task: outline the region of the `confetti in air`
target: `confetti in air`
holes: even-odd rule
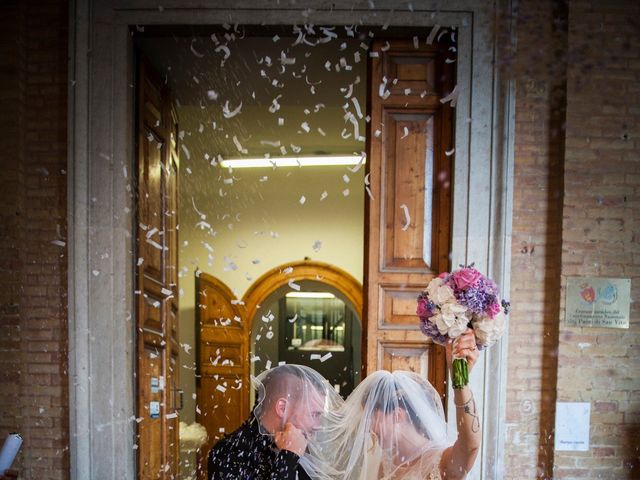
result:
[[[405,220],[402,226],[402,230],[405,231],[409,228],[411,221],[411,220],[408,208],[406,204],[401,204],[400,207],[402,210],[404,214],[404,218]]]
[[[239,114],[242,108],[243,103],[241,101],[239,105],[235,110],[231,111],[229,107],[229,101],[227,100],[224,105],[223,108],[223,114],[225,118],[232,118]]]

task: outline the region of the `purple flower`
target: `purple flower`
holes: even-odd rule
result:
[[[510,308],[510,302],[507,301],[503,299],[501,302],[502,308],[503,306],[504,312],[505,314],[509,314]]]
[[[441,335],[436,325],[427,318],[422,317],[420,323],[420,328],[423,334],[432,339],[436,343],[444,346],[449,339],[448,335]]]
[[[482,276],[473,287],[461,290],[456,289],[454,292],[457,300],[473,312],[477,314],[483,314],[488,312],[491,305],[497,302],[497,287],[494,282]]]

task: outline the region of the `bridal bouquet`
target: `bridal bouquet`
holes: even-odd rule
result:
[[[420,318],[420,325],[422,332],[436,343],[443,345],[449,340],[462,335],[470,326],[473,330],[479,350],[492,346],[502,336],[505,326],[505,316],[509,311],[509,303],[500,299],[497,285],[491,280],[474,268],[472,264],[449,273],[445,272],[431,280],[424,291],[418,296],[417,314]],[[453,388],[461,388],[468,384],[468,366],[465,359],[454,359],[452,367]]]

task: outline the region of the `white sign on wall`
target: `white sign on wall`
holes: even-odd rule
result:
[[[555,450],[560,451],[589,451],[590,416],[590,412],[591,404],[580,402],[557,402],[556,407],[555,436]]]

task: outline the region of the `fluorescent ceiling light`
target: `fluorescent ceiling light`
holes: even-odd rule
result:
[[[327,292],[290,292],[286,294],[286,297],[291,298],[335,298],[334,294]]]
[[[280,157],[264,158],[251,158],[229,159],[222,160],[220,163],[221,167],[234,169],[241,168],[289,167],[312,166],[357,165],[366,161],[365,156],[357,155],[327,155],[323,156]]]

